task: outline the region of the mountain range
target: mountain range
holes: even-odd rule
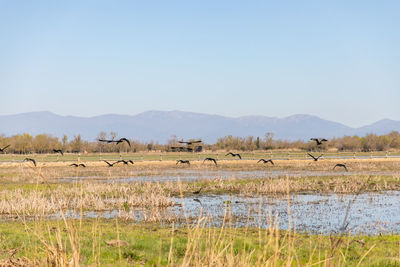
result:
[[[80,133],[83,139],[91,141],[97,138],[98,134],[103,131],[107,133],[112,131],[117,133],[119,137],[125,137],[136,140],[145,141],[157,141],[164,144],[174,134],[179,139],[199,138],[208,143],[215,143],[217,139],[228,135],[245,137],[247,136],[264,137],[267,132],[273,133],[275,139],[292,140],[307,140],[311,137],[323,137],[327,138],[340,137],[347,135],[356,135],[363,136],[369,133],[381,135],[394,131],[400,131],[400,121],[384,119],[369,125],[358,128],[354,128],[332,121],[322,119],[316,116],[299,114],[283,118],[260,116],[245,116],[236,118],[207,114],[178,111],[149,111],[134,115],[125,115],[109,114],[91,117],[62,116],[46,111],[0,116],[0,133],[9,136],[24,133],[35,135],[45,133],[60,137],[66,134],[70,139]]]

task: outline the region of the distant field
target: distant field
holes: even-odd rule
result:
[[[25,154],[21,155],[17,154],[0,154],[0,162],[9,161],[20,161],[27,157],[34,157],[37,161],[48,162],[58,161],[63,162],[77,161],[78,159],[82,161],[115,160],[124,159],[131,159],[137,161],[152,161],[175,160],[181,159],[196,160],[202,160],[207,157],[212,157],[221,160],[229,160],[233,159],[232,156],[226,156],[226,152],[205,152],[199,153],[177,152],[167,152],[161,153],[146,152],[142,153],[93,153],[85,154],[65,153],[64,156],[53,154]],[[327,159],[349,159],[354,158],[358,159],[391,158],[400,157],[400,151],[392,152],[387,152],[378,151],[374,152],[309,152],[316,156],[323,154],[323,157]],[[241,154],[242,159],[255,160],[263,158],[282,159],[310,159],[306,152],[281,151],[261,152],[235,152]]]

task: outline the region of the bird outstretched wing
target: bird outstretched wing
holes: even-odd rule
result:
[[[130,141],[126,138],[121,138],[116,142],[119,143],[124,142],[125,141],[129,146],[130,148],[131,146],[131,145]]]

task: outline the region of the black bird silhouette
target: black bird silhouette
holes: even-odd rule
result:
[[[328,141],[327,139],[321,139],[315,138],[311,138],[309,139],[315,141],[318,146],[321,145],[323,144],[321,143]]]
[[[237,154],[230,152],[228,153],[224,156],[232,155],[232,157],[236,157],[236,156],[240,158],[238,159],[241,159],[241,155],[237,153]]]
[[[193,192],[193,194],[199,194],[203,187],[200,187],[200,189]]]
[[[111,163],[105,160],[103,160],[104,162],[108,164],[109,167],[113,167],[113,165],[119,163],[117,162]]]
[[[264,160],[266,159],[261,159],[256,163],[263,162],[265,164],[269,162],[273,165],[275,164],[273,162],[272,159]]]
[[[117,145],[118,144],[124,142],[126,142],[129,146],[130,148],[131,146],[131,145],[130,141],[126,138],[120,138],[119,140],[115,141]]]
[[[217,167],[217,163],[216,159],[208,157],[209,158],[205,158],[203,161],[203,163],[206,161],[210,161],[214,162],[214,163]]]
[[[177,160],[176,165],[180,164],[178,163],[183,164],[188,164],[186,165],[190,166],[190,161],[188,160]]]
[[[82,166],[80,167],[86,167],[86,165],[82,163],[80,164],[75,163],[71,164],[69,166],[78,167]]]
[[[113,164],[124,163],[126,165],[128,165],[130,162],[133,166],[134,162],[131,160],[120,160],[116,162]]]
[[[22,161],[30,161],[35,165],[33,166],[37,166],[36,161],[34,159],[30,158],[26,158]]]
[[[114,140],[100,139],[98,139],[99,142],[103,142],[110,143],[117,142]]]
[[[54,154],[55,153],[60,153],[63,157],[63,151],[60,149],[53,149]]]
[[[197,141],[178,141],[178,143],[190,145],[196,143],[200,143],[203,141],[199,140],[195,140]]]
[[[339,164],[341,163],[337,164],[333,167],[333,171],[336,167],[343,167],[346,171],[347,173],[348,171],[348,170],[345,164]]]
[[[323,155],[322,153],[320,156],[316,157],[315,158],[312,154],[308,153],[309,156],[313,158],[314,161],[318,161]]]
[[[99,142],[114,143],[118,144],[124,142],[126,142],[131,148],[131,144],[130,141],[126,138],[120,138],[119,140],[115,140],[103,139],[98,139]]]
[[[197,202],[201,205],[202,205],[201,201],[199,199],[195,198],[194,197],[193,201]]]
[[[11,146],[9,145],[6,146],[2,148],[0,148],[0,152],[5,152],[3,151],[9,147]]]

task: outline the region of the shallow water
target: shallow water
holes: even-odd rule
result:
[[[246,227],[244,226],[265,228],[274,225],[278,225],[280,229],[294,229],[303,232],[323,234],[347,232],[374,235],[379,234],[400,233],[400,191],[395,191],[377,193],[365,193],[357,196],[353,194],[307,194],[291,195],[288,202],[287,197],[278,198],[274,197],[255,197],[220,195],[204,195],[182,198],[174,198],[177,205],[173,207],[159,210],[156,215],[162,218],[174,218],[184,222],[185,214],[189,218],[198,218],[200,213],[210,218],[210,226],[221,226],[226,214],[230,214],[232,226]],[[148,210],[143,208],[133,209],[128,213],[122,210],[116,210],[100,212],[84,212],[84,218],[111,218],[120,217],[142,221],[148,214]],[[79,218],[79,214],[70,211],[65,214],[69,217]],[[60,219],[60,214],[51,216],[52,219]],[[349,206],[348,217],[345,221],[346,211]],[[348,225],[343,229],[343,225]]]
[[[225,207],[229,204],[233,214],[237,220],[238,225],[244,226],[248,217],[250,218],[250,226],[259,226],[259,215],[261,215],[261,227],[267,227],[271,217],[278,215],[277,220],[280,229],[286,229],[295,227],[298,231],[303,231],[315,233],[337,233],[343,231],[342,227],[348,223],[348,226],[343,230],[355,233],[373,234],[382,233],[400,233],[400,192],[367,193],[358,195],[326,194],[310,194],[294,195],[290,196],[289,200],[290,206],[287,198],[255,197],[243,197],[223,195],[205,196],[196,197],[202,204],[191,199],[185,199],[185,209],[189,215],[197,215],[201,207],[205,213],[217,219],[223,217]],[[348,219],[343,223],[349,203],[351,203],[349,208]]]
[[[300,178],[303,177],[315,177],[337,175],[341,176],[362,175],[397,175],[400,173],[393,171],[394,172],[386,171],[388,172],[379,171],[347,172],[339,170],[337,171],[311,171],[305,170],[301,171],[283,170],[268,170],[240,171],[234,170],[230,171],[226,170],[209,170],[199,169],[195,170],[189,169],[181,169],[179,170],[166,170],[161,173],[163,174],[155,174],[151,173],[143,175],[143,171],[139,174],[132,172],[132,177],[120,177],[106,178],[103,176],[94,176],[86,177],[82,176],[76,177],[66,177],[56,180],[59,182],[87,181],[94,180],[101,182],[129,183],[130,182],[160,182],[171,181],[175,182],[179,180],[182,181],[193,181],[205,179],[229,179],[233,178],[240,179],[275,178],[285,176]]]

